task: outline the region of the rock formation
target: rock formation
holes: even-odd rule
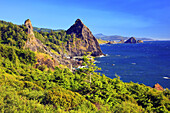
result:
[[[24,23],[24,24],[28,29],[27,33],[34,36],[33,29],[30,19],[27,19]]]
[[[109,41],[109,42],[105,44],[116,44],[118,42],[114,41]]]
[[[28,38],[25,45],[25,48],[28,48],[33,51],[40,51],[47,52],[47,53],[51,51],[41,42],[41,41],[36,38],[35,38],[32,25],[30,20],[28,19],[27,19],[24,24],[27,28],[28,29],[27,34],[28,32]]]
[[[141,40],[136,40],[136,38],[134,37],[129,38],[127,41],[123,42],[125,43],[143,43],[143,41]]]
[[[163,91],[164,90],[162,86],[157,83],[158,84],[156,84],[152,87],[156,89],[156,90]]]
[[[126,41],[123,43],[137,43],[137,39],[136,41],[135,37],[132,37],[130,38]]]
[[[124,40],[123,39],[118,42],[119,43],[124,43]]]
[[[138,40],[137,43],[143,43],[143,41],[142,40]]]
[[[72,50],[70,50],[72,54],[72,56],[81,56],[88,52],[89,52],[93,53],[90,55],[94,56],[98,56],[103,55],[103,54],[100,48],[99,44],[97,40],[93,35],[91,31],[84,25],[80,19],[77,19],[74,25],[73,25],[65,32],[68,34],[73,35],[71,36],[75,35],[77,39],[76,43],[75,41],[76,48],[69,48]]]
[[[27,28],[28,30],[27,32],[28,36],[25,46],[25,48],[29,48],[31,50],[35,52],[36,51],[37,51],[50,55],[53,59],[54,60],[49,59],[45,60],[46,59],[42,58],[37,59],[38,64],[36,64],[36,67],[40,65],[47,65],[47,67],[49,67],[53,69],[54,69],[55,66],[61,64],[66,66],[70,65],[70,61],[72,65],[73,63],[74,68],[76,65],[80,65],[79,62],[65,58],[65,57],[63,58],[59,55],[57,55],[54,53],[48,48],[38,39],[34,36],[33,28],[30,20],[28,19],[27,19],[24,24]]]

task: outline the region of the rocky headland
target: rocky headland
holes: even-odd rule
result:
[[[80,19],[77,19],[75,23],[66,31],[66,37],[70,37],[67,41],[60,46],[59,45],[60,50],[57,55],[56,53],[51,51],[51,49],[44,44],[38,39],[36,38],[34,34],[33,27],[30,20],[28,19],[27,19],[24,24],[27,28],[28,39],[27,40],[25,44],[24,48],[28,48],[32,51],[37,52],[42,52],[52,57],[54,59],[47,59],[41,58],[37,59],[38,63],[37,66],[42,65],[46,65],[51,68],[54,69],[55,66],[60,64],[65,65],[71,69],[73,65],[73,67],[75,67],[81,65],[81,61],[77,60],[74,59],[75,56],[82,56],[88,54],[86,53],[90,53],[92,57],[93,56],[98,56],[103,55],[103,54],[100,48],[99,44],[97,40],[93,35],[89,28],[84,25]]]
[[[134,37],[130,37],[129,39],[125,40],[121,39],[123,40],[117,41],[110,41],[99,39],[98,40],[99,44],[121,44],[125,43],[134,44],[139,43],[143,43],[143,41],[142,40],[138,40]]]

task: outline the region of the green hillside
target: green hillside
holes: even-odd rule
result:
[[[33,27],[34,31],[40,32],[43,31],[41,32],[46,32],[50,33],[51,31],[56,32],[62,31],[62,29],[54,30],[46,28],[43,28]]]
[[[28,38],[27,29],[24,25],[20,26],[10,23],[4,21],[0,21],[0,112],[38,112],[43,113],[50,112],[59,112],[94,113],[110,113],[114,112],[123,113],[140,113],[147,112],[168,113],[170,110],[170,90],[158,91],[154,89],[143,84],[139,84],[131,82],[129,83],[122,82],[118,76],[116,75],[117,78],[111,79],[94,71],[98,69],[88,57],[86,56],[83,57],[84,65],[87,65],[88,67],[79,69],[72,72],[67,68],[62,68],[58,66],[53,70],[46,65],[42,65],[36,66],[37,62],[38,55],[43,54],[52,59],[48,54],[44,53],[40,50],[38,52],[34,52],[24,47],[25,44]],[[52,30],[50,33],[41,31],[41,33],[34,31],[35,37],[38,39],[50,49],[54,51],[60,55],[62,50],[61,48],[62,44],[67,42],[72,37],[69,35],[67,35],[65,31],[56,32]]]

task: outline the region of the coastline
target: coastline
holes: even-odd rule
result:
[[[145,44],[140,44],[140,46],[137,44],[120,44],[118,45],[112,44],[109,46],[105,45],[107,44],[101,46],[103,53],[107,53],[110,55],[107,57],[102,58],[100,57],[96,57],[96,66],[97,66],[103,69],[99,72],[103,74],[104,74],[108,77],[113,78],[113,76],[116,72],[119,75],[124,82],[129,82],[131,81],[136,82],[143,83],[148,86],[152,87],[155,83],[156,82],[160,83],[163,87],[167,87],[170,88],[170,84],[168,83],[170,75],[169,74],[170,72],[167,67],[169,66],[168,62],[169,57],[167,55],[170,55],[168,51],[170,46],[166,46],[166,44],[170,45],[169,43],[170,39],[168,42],[163,40],[159,41],[147,41],[143,43]],[[162,47],[163,51],[159,51]],[[154,51],[156,52],[152,52],[151,49]],[[115,49],[113,51],[112,47],[113,48]],[[105,71],[105,70],[109,70],[110,71]],[[119,54],[119,56],[115,55]],[[138,77],[140,78],[136,78],[136,76]],[[158,48],[160,49],[155,49]],[[114,66],[112,65],[115,64]]]

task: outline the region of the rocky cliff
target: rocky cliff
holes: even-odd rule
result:
[[[27,28],[28,29],[27,34],[28,32],[28,36],[25,46],[25,48],[28,48],[33,51],[38,51],[45,52],[49,53],[50,51],[43,43],[34,36],[33,28],[30,20],[28,19],[27,19],[24,24]]]
[[[28,29],[27,33],[34,36],[33,29],[30,19],[27,19],[24,23],[24,24]]]
[[[72,37],[73,35],[78,39],[75,42],[75,44],[76,48],[72,47],[67,49],[72,52],[71,53],[72,56],[81,56],[88,52],[91,52],[91,55],[94,56],[98,56],[103,55],[103,54],[100,48],[99,44],[97,40],[93,35],[91,31],[90,32],[89,28],[84,25],[80,19],[77,19],[75,23],[66,31],[66,33],[71,35]]]
[[[25,48],[29,48],[31,50],[35,52],[35,51],[47,54],[53,58],[54,59],[49,59],[39,58],[37,59],[38,65],[37,63],[36,67],[40,65],[47,65],[47,67],[49,67],[53,69],[54,69],[54,67],[60,64],[64,65],[69,67],[70,63],[70,61],[73,65],[73,66],[77,65],[78,62],[65,58],[64,58],[59,55],[57,55],[54,53],[47,47],[38,39],[34,36],[33,28],[30,20],[28,19],[27,19],[24,24],[27,27],[28,31],[27,30],[28,35],[27,42],[26,40]]]

